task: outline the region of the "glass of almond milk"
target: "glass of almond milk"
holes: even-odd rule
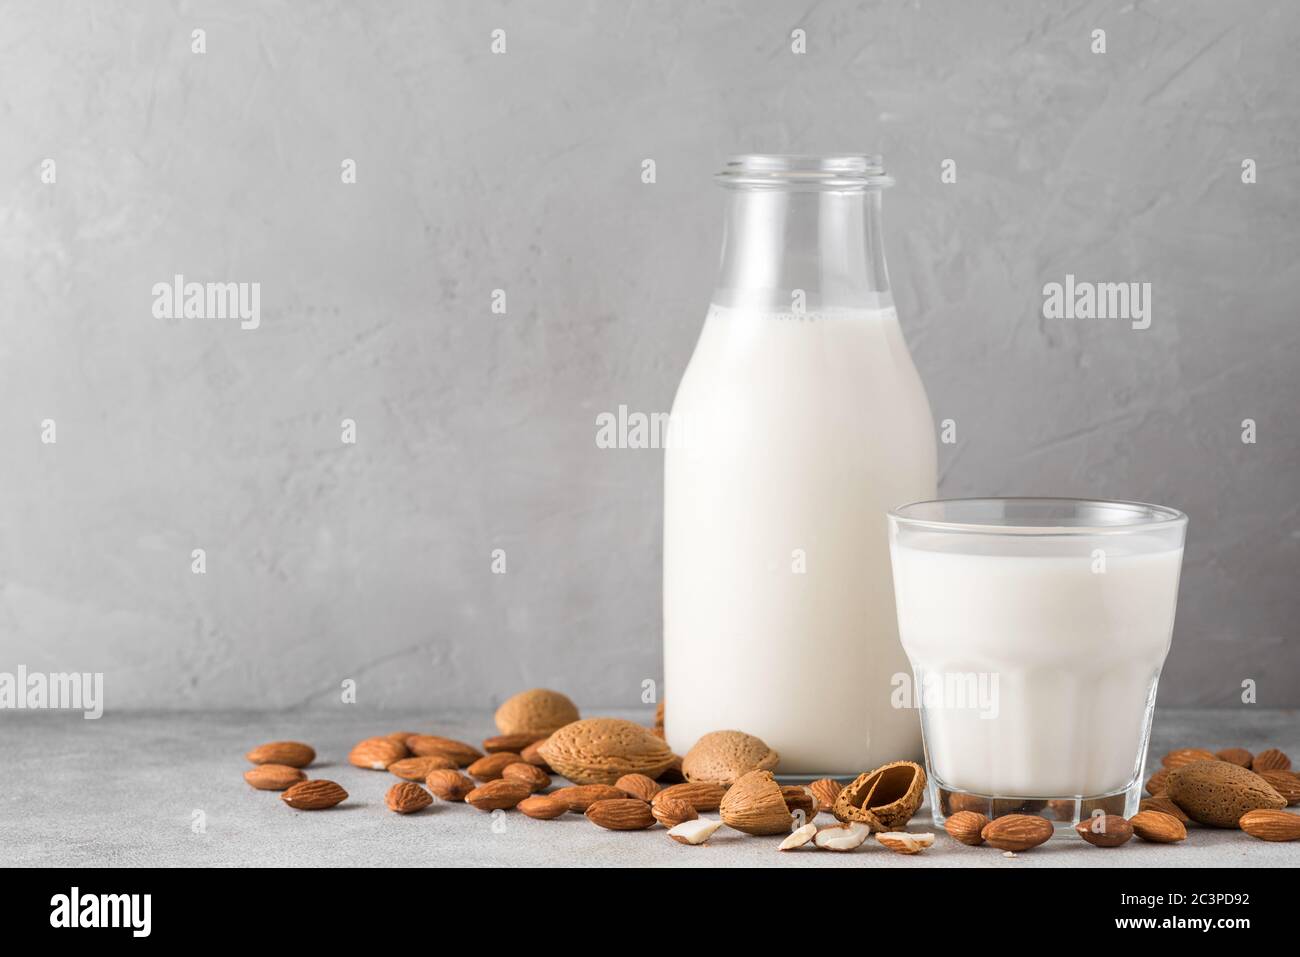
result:
[[[900,638],[913,670],[911,704],[920,709],[932,809],[936,826],[958,810],[974,810],[992,817],[1012,813],[1043,815],[1065,826],[1087,818],[1096,810],[1129,816],[1137,811],[1158,679],[1170,645],[1187,519],[1179,510],[1139,503],[1037,498],[990,498],[919,502],[889,511],[890,546]]]

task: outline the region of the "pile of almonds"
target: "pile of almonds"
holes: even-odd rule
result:
[[[582,718],[570,698],[558,692],[537,688],[510,697],[494,715],[499,733],[476,745],[437,735],[401,731],[359,741],[348,755],[352,765],[398,777],[385,796],[387,808],[402,815],[422,811],[434,802],[463,803],[483,812],[516,811],[536,820],[552,820],[573,812],[612,832],[664,827],[674,842],[703,845],[723,826],[750,835],[781,835],[778,850],[852,851],[874,836],[879,844],[899,854],[914,855],[933,845],[936,835],[902,830],[924,801],[926,772],[912,761],[893,762],[863,774],[846,785],[826,778],[805,786],[781,785],[774,776],[780,756],[757,737],[733,730],[708,733],[680,758],[664,742],[662,702],[653,729],[617,718]],[[1170,753],[1146,787],[1151,795],[1132,819],[1099,813],[1076,827],[1082,839],[1097,847],[1116,847],[1134,837],[1163,844],[1185,840],[1188,823],[1237,828],[1264,840],[1300,840],[1300,816],[1280,809],[1300,802],[1300,777],[1290,771],[1290,759],[1275,749],[1255,755],[1238,748],[1213,753],[1187,747]],[[315,760],[315,750],[301,742],[281,741],[258,746],[245,755],[255,766],[244,777],[256,789],[281,791],[283,802],[299,810],[323,810],[345,801],[349,794],[336,782],[309,778],[302,769]],[[1044,844],[1055,833],[1051,819],[1017,812],[990,818],[973,810],[958,810],[946,819],[945,831],[962,845],[988,845],[1012,854]],[[826,812],[836,821],[819,827],[813,819]],[[572,782],[553,788],[552,774]],[[716,811],[718,820],[700,817]]]

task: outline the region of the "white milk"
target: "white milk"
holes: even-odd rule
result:
[[[803,315],[727,309],[714,305],[672,406],[673,429],[684,427],[684,446],[668,448],[665,469],[664,620],[666,731],[669,744],[680,755],[706,732],[734,728],[759,736],[781,754],[781,773],[858,773],[886,761],[920,755],[918,714],[891,707],[891,678],[911,672],[897,637],[885,511],[898,504],[934,497],[937,453],[929,405],[891,308]]]
[[[978,708],[925,709],[926,746],[941,786],[986,795],[1025,797],[1099,796],[1123,790],[1139,772],[1156,683],[1171,640],[1182,550],[1168,548],[1167,541],[1137,533],[1092,537],[997,540],[990,536],[968,536],[955,554],[951,536],[929,538],[922,532],[892,549],[901,640],[918,675],[997,675],[997,717],[982,717]],[[1105,551],[1105,573],[1095,573],[1097,547]]]

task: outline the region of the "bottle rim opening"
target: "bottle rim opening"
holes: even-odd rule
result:
[[[726,158],[722,170],[715,174],[715,180],[724,187],[758,189],[854,191],[887,188],[895,181],[885,173],[881,156],[877,154],[774,154],[740,154]]]

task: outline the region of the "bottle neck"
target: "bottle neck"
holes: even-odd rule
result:
[[[724,307],[779,312],[819,312],[844,309],[885,308],[892,305],[881,236],[880,189],[835,190],[729,189],[719,276],[713,302]]]

